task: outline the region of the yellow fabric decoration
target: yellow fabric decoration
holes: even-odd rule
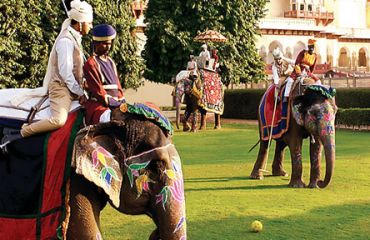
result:
[[[305,51],[304,56],[302,60],[302,63],[309,65],[310,67],[313,66],[314,63],[316,59],[316,55],[314,54],[312,54],[312,55],[307,52],[306,53]]]
[[[297,74],[301,74],[301,69],[299,65],[295,65],[294,68],[294,69]]]

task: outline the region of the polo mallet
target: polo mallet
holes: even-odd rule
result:
[[[277,97],[278,92],[276,87],[275,86],[274,101],[274,105],[272,119],[269,135],[269,138],[267,148],[267,158],[265,163],[263,169],[259,169],[259,171],[268,173],[270,171],[266,170],[269,154],[270,147],[272,138],[272,134],[273,128],[275,117],[277,105],[277,103],[278,95]]]

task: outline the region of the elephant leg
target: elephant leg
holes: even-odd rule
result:
[[[253,169],[250,175],[250,178],[255,179],[263,179],[263,172],[260,170],[264,170],[265,164],[267,160],[268,154],[267,149],[268,145],[268,141],[264,141],[260,140],[260,146],[258,156]]]
[[[274,158],[272,166],[272,175],[275,176],[288,176],[287,172],[283,169],[283,165],[282,163],[284,159],[284,153],[285,147],[288,145],[283,141],[277,141],[275,151]]]
[[[190,125],[188,124],[188,120],[190,116],[191,112],[187,111],[185,111],[182,121],[183,125],[183,131],[186,132],[190,130]]]
[[[100,212],[104,207],[107,201],[105,197],[96,186],[92,183],[88,181],[80,175],[72,174],[71,179],[70,204],[71,211],[67,233],[67,240],[94,239],[102,239],[100,229],[100,221],[99,223]]]
[[[289,147],[291,155],[292,169],[292,174],[291,179],[289,185],[291,187],[300,188],[305,187],[305,185],[302,179],[302,138],[295,137],[289,136],[291,137]]]
[[[203,109],[199,109],[199,110],[201,117],[201,124],[199,129],[202,130],[206,130],[206,117],[207,111],[206,111]]]
[[[192,125],[191,130],[193,132],[197,132],[197,128],[198,116],[198,112],[196,109],[193,113]]]
[[[319,181],[320,177],[320,166],[322,151],[323,148],[321,144],[318,139],[315,139],[315,143],[310,142],[310,161],[311,165],[310,172],[310,182],[308,186],[308,187],[313,188],[317,188],[317,182]]]
[[[215,114],[217,113],[214,114],[215,120],[215,124],[214,129],[221,129],[221,125],[220,114]]]

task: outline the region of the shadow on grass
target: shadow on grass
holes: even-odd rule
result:
[[[194,178],[184,179],[185,182],[221,182],[238,181],[244,180],[249,181],[255,181],[257,182],[261,180],[259,180],[253,179],[248,176],[241,176],[237,177],[226,177],[208,178]],[[276,177],[277,178],[282,178],[283,176],[264,175],[264,178]]]
[[[326,206],[313,209],[302,214],[293,215],[281,217],[267,217],[262,215],[236,216],[230,216],[226,218],[206,221],[188,221],[188,233],[189,239],[221,239],[225,240],[262,239],[287,240],[304,239],[308,240],[321,239],[339,239],[343,240],[348,239],[369,239],[370,231],[368,227],[370,223],[369,214],[370,216],[370,202],[363,202],[365,203]],[[250,228],[250,224],[255,220],[260,220],[263,225],[263,231],[259,233],[253,233]],[[252,205],[249,209],[253,209]]]
[[[229,191],[238,190],[256,190],[275,189],[281,189],[288,188],[288,185],[286,184],[282,185],[266,185],[248,186],[230,187],[216,187],[198,188],[190,188],[186,187],[185,190],[185,192],[189,192],[194,191],[192,192],[202,191],[225,190],[231,190]]]

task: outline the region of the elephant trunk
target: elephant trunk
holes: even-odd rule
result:
[[[180,102],[180,98],[179,100],[176,96],[176,125],[177,129],[179,129],[180,119],[180,104],[181,106]]]
[[[335,159],[335,133],[328,135],[321,138],[321,140],[324,146],[325,155],[326,163],[326,171],[324,180],[318,180],[317,184],[319,188],[325,188],[330,182],[334,171]]]

